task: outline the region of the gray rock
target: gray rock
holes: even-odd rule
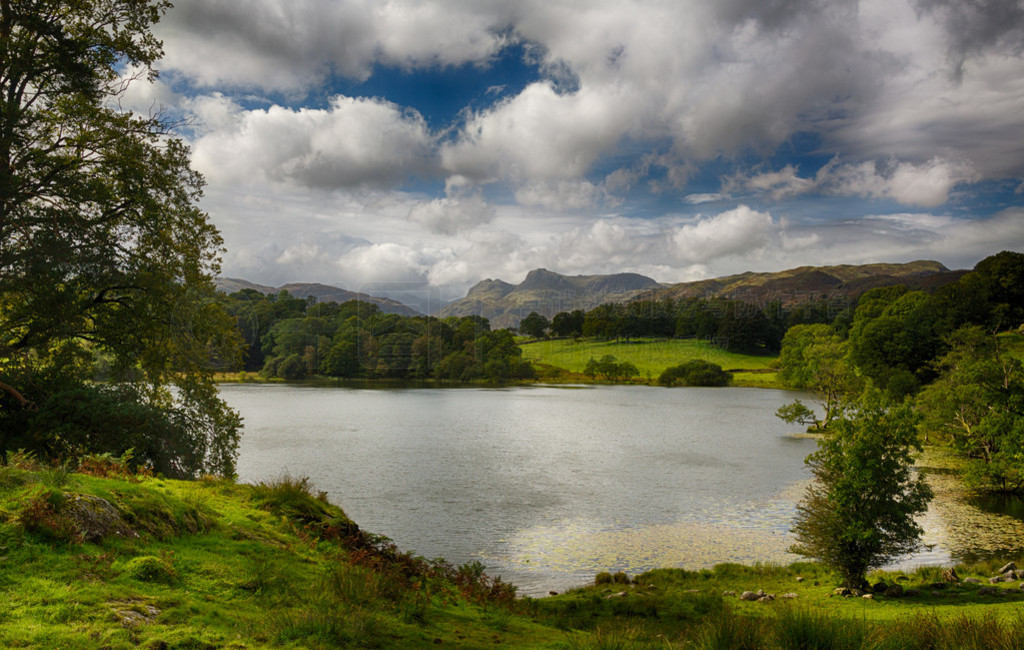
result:
[[[977,578],[970,577],[964,579],[963,582],[969,584],[981,584],[981,580]]]
[[[740,600],[747,601],[754,601],[758,600],[761,596],[754,592],[749,591],[745,591],[739,596]]]
[[[881,581],[873,585],[871,589],[873,593],[885,593],[889,586],[888,584],[883,581]]]
[[[774,601],[775,597],[771,594],[767,594],[757,599],[757,602],[769,602]]]
[[[780,598],[787,599],[794,599],[798,597],[799,596],[795,593],[787,593],[779,596]]]
[[[1014,571],[1018,568],[1015,563],[1011,561],[998,570],[998,574],[1004,574],[1010,571]]]
[[[803,582],[804,580],[805,579],[801,576],[799,576],[794,579],[798,582]]]
[[[978,591],[978,594],[983,596],[990,595],[996,595],[1000,591],[995,587],[990,586],[981,587]]]
[[[840,587],[833,590],[833,594],[843,596],[848,596],[852,594],[851,590],[845,587]]]
[[[627,596],[626,592],[622,591],[605,596],[605,599],[619,598]]]
[[[736,596],[736,592],[734,591],[724,591],[722,595],[725,596]]]
[[[894,597],[898,598],[903,596],[905,592],[902,586],[898,584],[893,584],[887,588],[884,592],[884,596],[892,598]]]
[[[874,594],[865,594],[861,596],[864,599],[874,599]]]

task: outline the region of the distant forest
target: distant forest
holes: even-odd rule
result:
[[[912,291],[900,285],[872,289],[855,300],[823,298],[793,306],[775,302],[759,305],[737,300],[692,298],[636,301],[556,314],[551,320],[534,312],[520,321],[519,333],[533,338],[552,337],[628,340],[639,338],[697,338],[733,352],[773,355],[780,353],[788,330],[799,325],[826,325],[833,336],[850,341],[852,358],[883,390],[893,381],[906,385],[906,393],[936,377],[931,362],[944,352],[948,335],[964,325],[977,325],[991,331],[1019,326],[1024,320],[1024,255],[1005,251],[980,262],[974,271],[932,292]],[[337,303],[295,298],[284,291],[268,295],[249,289],[222,297],[228,312],[232,315],[245,342],[244,370],[293,380],[315,375],[335,377],[506,381],[532,378],[535,372],[522,356],[510,330],[492,330],[487,319],[479,316],[453,317],[403,316],[381,312],[378,306],[359,301]]]

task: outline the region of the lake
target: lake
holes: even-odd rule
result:
[[[791,561],[789,524],[810,475],[802,460],[816,447],[815,441],[792,436],[796,429],[773,416],[776,408],[794,397],[790,392],[760,389],[670,389],[640,386],[368,389],[298,385],[223,384],[221,396],[246,419],[238,463],[239,481],[255,483],[287,475],[308,477],[365,530],[391,537],[399,547],[429,558],[442,557],[456,564],[478,560],[527,595],[540,595],[592,581],[595,572],[624,570],[630,575],[658,567],[704,568],[720,562]],[[907,560],[915,563],[950,561],[941,514],[932,511],[923,520],[932,549]]]

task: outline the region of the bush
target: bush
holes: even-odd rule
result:
[[[169,562],[159,557],[148,555],[133,558],[124,564],[124,572],[133,579],[144,582],[169,584],[174,581],[176,574]]]
[[[670,367],[663,371],[657,380],[659,384],[665,386],[676,386],[674,385],[713,387],[728,386],[731,382],[731,374],[725,371],[719,365],[703,360],[695,359],[676,366]]]

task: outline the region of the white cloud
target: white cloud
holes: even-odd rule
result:
[[[672,233],[672,240],[680,260],[689,263],[706,263],[717,258],[732,256],[748,256],[760,254],[772,235],[778,232],[779,227],[770,214],[756,211],[742,205],[737,208],[713,216],[700,218],[691,223],[680,226]]]
[[[193,146],[193,164],[213,182],[221,184],[286,183],[305,187],[328,188],[389,185],[418,173],[426,173],[431,167],[433,137],[422,118],[386,101],[337,96],[331,99],[328,109],[292,109],[276,106],[263,110],[245,111],[220,97],[207,98],[196,102],[197,115],[209,125]]]
[[[226,86],[303,95],[334,73],[357,79],[367,79],[375,63],[382,62],[408,67],[484,62],[507,43],[495,28],[502,26],[500,3],[418,2],[410,0],[253,0],[241,4],[233,0],[178,0],[156,31],[166,44],[163,66],[181,73],[203,88]]]
[[[408,220],[421,224],[429,230],[438,234],[453,235],[459,232],[491,221],[494,215],[494,209],[477,193],[475,194],[458,194],[416,203],[409,211]]]
[[[970,163],[936,157],[920,164],[890,160],[877,162],[867,161],[859,163],[842,164],[836,159],[824,166],[812,177],[800,177],[796,167],[789,165],[779,171],[748,174],[740,173],[725,180],[722,188],[728,192],[746,190],[765,194],[776,200],[814,192],[842,196],[856,196],[875,199],[891,199],[905,205],[935,207],[945,204],[949,199],[950,193],[958,184],[980,181],[980,176]]]

